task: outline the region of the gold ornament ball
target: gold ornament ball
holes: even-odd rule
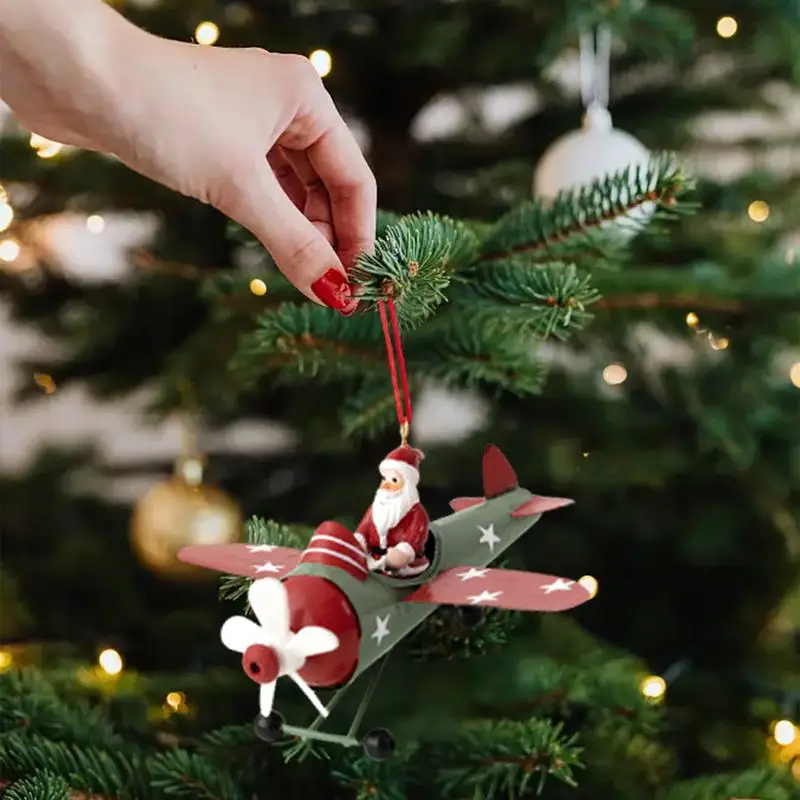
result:
[[[140,500],[135,507],[132,520],[132,542],[138,557],[143,564],[155,572],[172,577],[209,577],[211,572],[178,561],[178,552],[185,546],[235,543],[240,540],[243,522],[240,509],[232,499],[216,487],[199,484],[195,485],[176,476],[151,488]]]

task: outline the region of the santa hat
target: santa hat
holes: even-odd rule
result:
[[[403,475],[411,482],[415,484],[419,483],[419,469],[421,461],[425,458],[423,451],[404,444],[390,452],[380,464],[379,468],[382,474],[385,470],[394,469]]]

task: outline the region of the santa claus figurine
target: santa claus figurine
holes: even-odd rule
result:
[[[420,502],[418,491],[419,467],[424,455],[421,451],[404,444],[389,453],[379,466],[382,479],[373,502],[355,532],[355,537],[367,553],[368,566],[372,571],[379,570],[400,577],[411,577],[421,573],[430,565],[424,553],[429,531],[429,517]]]

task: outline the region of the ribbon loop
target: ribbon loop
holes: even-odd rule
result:
[[[406,365],[400,335],[395,306],[392,297],[378,302],[378,306],[387,352],[387,357],[400,429],[401,443],[407,444],[409,436],[412,414],[412,410]]]

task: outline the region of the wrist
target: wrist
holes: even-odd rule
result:
[[[0,71],[2,75],[1,95],[24,126],[38,133],[66,143],[80,143],[94,140],[99,122],[111,118],[124,97],[125,62],[136,41],[149,37],[100,0],[72,0],[68,3],[49,0],[27,0],[23,3],[0,0]]]

